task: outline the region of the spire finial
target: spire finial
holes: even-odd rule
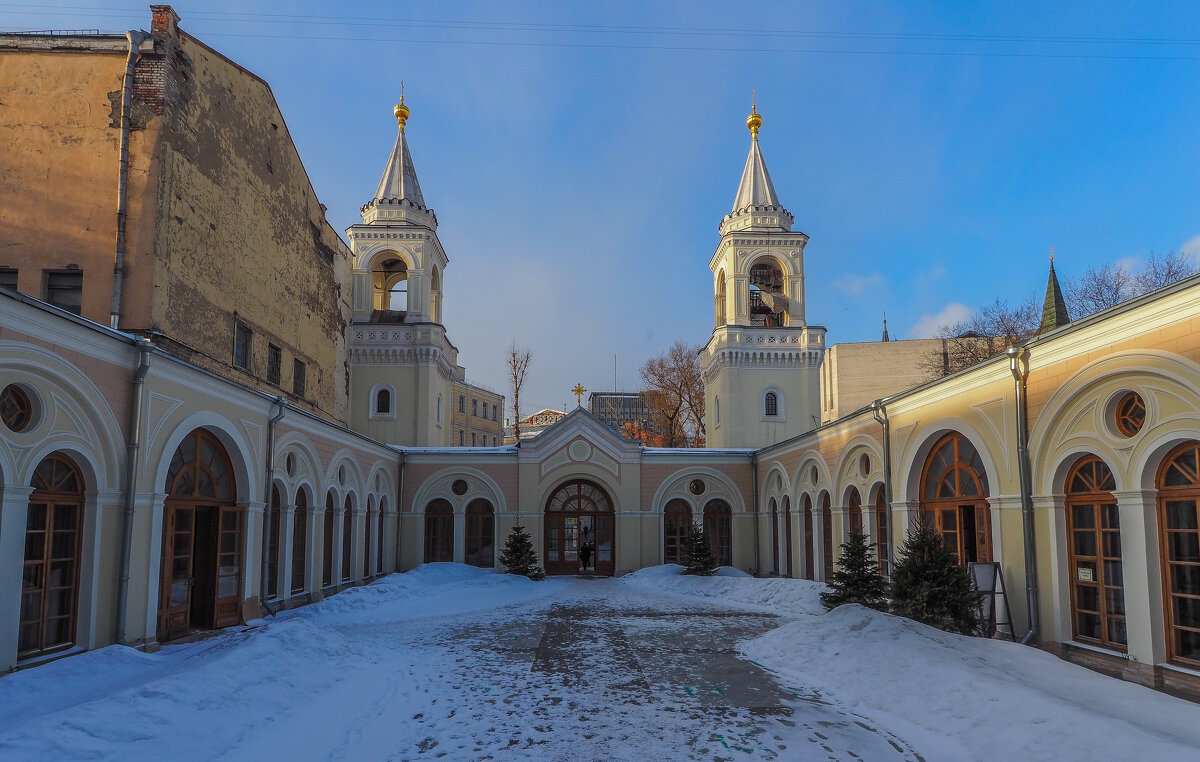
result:
[[[746,123],[751,132],[753,140],[757,140],[760,127],[763,121],[761,115],[758,114],[756,108],[756,90],[752,90],[752,113],[747,118]]]
[[[1055,249],[1056,248],[1052,247],[1048,250],[1049,255],[1050,255],[1049,259],[1051,264],[1051,267],[1053,267],[1054,255]]]
[[[394,107],[394,115],[396,116],[400,130],[403,131],[407,120],[410,114],[410,109],[405,105],[404,84],[403,79],[401,82],[401,92],[400,103]]]

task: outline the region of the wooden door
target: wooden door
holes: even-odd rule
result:
[[[191,598],[193,583],[193,562],[195,509],[189,505],[176,505],[168,502],[165,511],[162,572],[161,577],[162,581],[157,632],[158,641],[163,642],[179,637],[190,629]]]
[[[221,506],[219,510],[216,554],[213,614],[212,626],[217,628],[235,625],[241,621],[241,590],[243,579],[243,522],[244,512],[236,506]]]

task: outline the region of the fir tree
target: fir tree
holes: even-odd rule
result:
[[[545,572],[539,564],[538,557],[534,549],[532,539],[527,529],[518,522],[507,537],[500,554],[500,562],[505,568],[507,573],[526,576],[532,580],[539,581],[545,579]]]
[[[820,598],[828,611],[843,604],[856,603],[877,610],[887,610],[886,585],[878,570],[878,563],[873,550],[874,544],[869,542],[861,530],[851,530],[842,547],[836,570],[830,584],[832,591],[821,593]]]
[[[717,560],[711,549],[705,533],[693,522],[689,527],[685,540],[684,564],[685,568],[682,574],[705,576],[711,576],[715,574],[718,568]]]
[[[891,612],[941,629],[968,635],[978,634],[980,626],[980,599],[967,568],[959,563],[957,557],[931,523],[922,519],[908,534],[893,571],[890,588]]]

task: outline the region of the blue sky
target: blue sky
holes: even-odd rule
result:
[[[270,82],[331,222],[344,230],[373,192],[396,133],[391,111],[403,78],[411,111],[409,141],[426,201],[436,210],[448,255],[444,320],[471,379],[507,392],[503,348],[515,338],[534,352],[522,411],[573,402],[572,385],[601,390],[616,387],[636,390],[638,365],[676,339],[703,344],[712,330],[711,258],[721,217],[729,210],[750,141],[744,122],[753,88],[765,120],[760,143],[781,199],[811,239],[806,254],[808,321],[828,327],[830,342],[877,340],[884,309],[893,337],[918,337],[998,296],[1017,300],[1044,290],[1048,248],[1056,248],[1056,268],[1067,277],[1097,263],[1183,248],[1200,256],[1200,9],[1197,3],[855,3],[351,3],[176,3],[183,27]],[[123,0],[0,5],[0,28],[149,28],[149,9]]]

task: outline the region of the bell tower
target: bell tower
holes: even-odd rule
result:
[[[752,142],[731,211],[719,224],[720,241],[709,265],[714,277],[714,331],[700,358],[705,387],[707,445],[711,447],[762,447],[814,429],[819,424],[819,371],[825,348],[825,328],[809,325],[805,317],[804,252],[809,236],[791,229],[795,218],[780,202],[759,147],[759,132],[763,121],[754,104],[746,122]]]
[[[393,110],[398,126],[397,137],[374,195],[361,209],[362,222],[346,229],[353,256],[353,306],[350,345],[352,427],[382,442],[411,446],[443,446],[452,442],[448,419],[454,382],[465,379],[465,370],[458,365],[458,351],[449,340],[442,322],[442,277],[449,260],[437,235],[438,220],[433,210],[426,205],[417,177],[406,134],[406,124],[411,114],[403,96]]]

